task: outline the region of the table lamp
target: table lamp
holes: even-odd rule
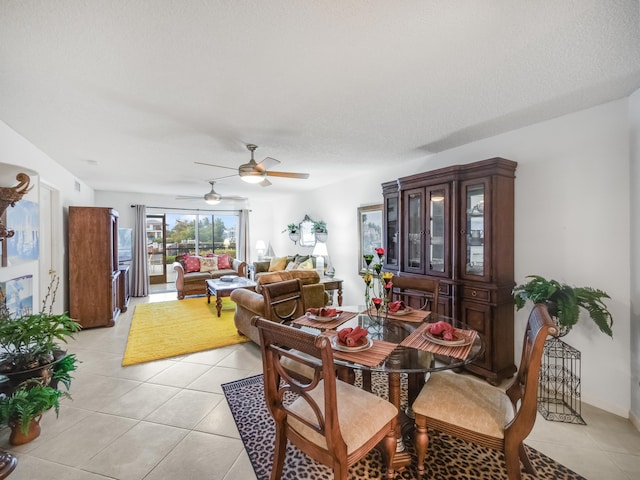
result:
[[[267,248],[265,242],[262,240],[258,240],[255,247],[258,256],[258,260],[262,260],[262,258]]]
[[[328,251],[325,243],[320,242],[316,242],[316,244],[312,253],[312,256],[316,257],[316,269],[320,276],[324,276],[324,269],[325,261],[324,257],[328,255]]]

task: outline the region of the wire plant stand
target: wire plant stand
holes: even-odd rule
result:
[[[538,411],[547,420],[586,425],[581,415],[581,352],[556,337],[548,339],[545,343],[539,379],[538,402]]]

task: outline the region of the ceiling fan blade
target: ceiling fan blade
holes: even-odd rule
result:
[[[208,166],[220,168],[223,168],[233,170],[237,170],[237,168],[218,165],[201,162],[194,161],[195,164],[203,165]]]
[[[305,179],[309,178],[309,174],[307,173],[282,172],[267,171],[266,174],[268,176],[279,177],[290,178],[301,179]]]
[[[190,200],[197,199],[199,200],[203,198],[200,194],[200,196],[188,196],[182,195],[180,196],[176,196],[175,199],[178,200]]]
[[[272,184],[268,179],[264,178],[260,183],[258,183],[260,186],[265,187],[272,185]]]
[[[248,199],[247,197],[237,196],[222,196],[221,200],[234,200],[243,201]]]
[[[280,161],[271,157],[267,157],[257,164],[256,169],[256,170],[261,172],[268,169],[281,163]]]

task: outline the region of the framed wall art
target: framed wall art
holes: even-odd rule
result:
[[[375,255],[375,249],[383,246],[383,204],[358,207],[358,229],[359,245],[358,268],[359,272],[363,272],[366,266],[362,256],[366,254],[371,254]]]

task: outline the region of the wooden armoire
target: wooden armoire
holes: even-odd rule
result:
[[[107,326],[113,326],[120,312],[120,304],[118,288],[120,272],[118,262],[118,212],[111,208],[70,206],[69,210],[68,229],[69,287],[69,296],[70,302],[69,315],[84,328]]]
[[[462,321],[482,334],[486,348],[484,354],[466,368],[495,384],[513,375],[516,370],[514,362],[514,306],[511,292],[514,286],[514,182],[517,163],[503,158],[493,158],[473,163],[452,166],[401,178],[382,184],[384,202],[383,219],[384,243],[387,252],[384,269],[402,276],[414,276],[440,279],[440,287],[438,312]]]

